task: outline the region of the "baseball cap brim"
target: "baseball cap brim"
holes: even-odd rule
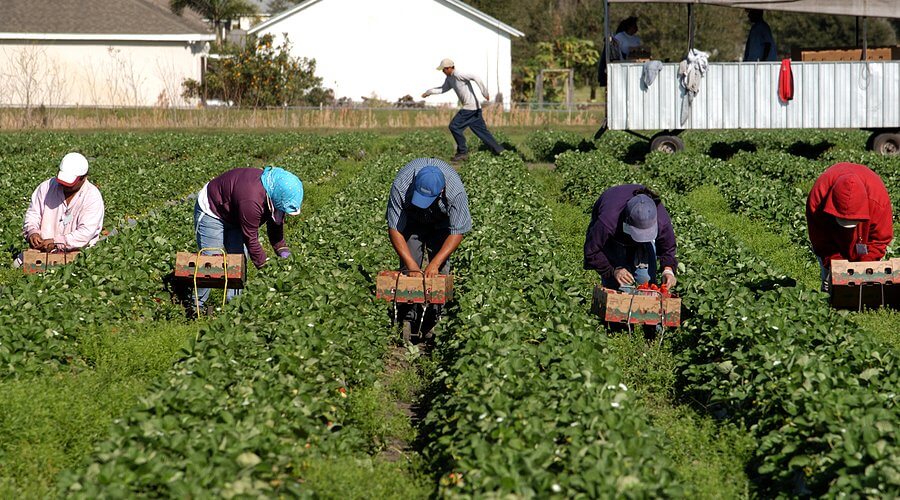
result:
[[[859,223],[859,221],[835,217],[837,224],[844,228],[855,228]]]
[[[57,182],[62,185],[66,187],[71,187],[75,185],[81,176],[72,174],[73,173],[60,173],[56,178]]]
[[[636,243],[645,243],[655,241],[658,234],[658,227],[655,225],[645,229],[641,229],[633,226],[627,223],[623,223],[623,232],[631,237]]]
[[[430,207],[431,205],[438,196],[429,196],[422,194],[414,190],[411,201],[414,206],[424,209]]]

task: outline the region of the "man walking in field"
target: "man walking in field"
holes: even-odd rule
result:
[[[482,109],[472,85],[473,82],[478,86],[482,95],[487,102],[490,98],[487,88],[480,78],[471,74],[459,72],[455,68],[455,62],[445,57],[437,68],[445,74],[446,78],[442,86],[430,89],[422,94],[423,98],[436,94],[442,94],[453,88],[463,106],[455,116],[449,126],[450,131],[453,136],[457,146],[456,154],[452,157],[452,161],[458,161],[465,160],[468,156],[468,150],[463,130],[467,127],[489,147],[493,153],[499,155],[504,149],[494,138],[488,130],[482,114]]]

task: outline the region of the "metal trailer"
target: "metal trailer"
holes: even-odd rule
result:
[[[837,128],[855,128],[872,131],[867,147],[883,154],[900,154],[900,61],[866,61],[865,17],[900,18],[900,0],[604,0],[606,44],[610,42],[609,3],[685,3],[688,7],[688,30],[689,48],[693,48],[694,23],[692,7],[696,4],[854,16],[863,18],[863,60],[851,62],[791,62],[794,84],[793,100],[781,103],[777,91],[781,62],[711,62],[701,81],[700,89],[683,117],[682,104],[686,96],[679,83],[678,63],[663,63],[655,82],[646,88],[641,82],[643,63],[610,62],[607,55],[606,119],[594,138],[599,138],[607,130],[623,130],[650,141],[652,150],[675,152],[682,150],[685,144],[678,135],[685,130]],[[650,138],[637,131],[659,131]]]

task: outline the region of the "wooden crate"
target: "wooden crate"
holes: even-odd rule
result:
[[[662,298],[657,292],[639,291],[633,294],[602,287],[598,285],[594,288],[591,313],[599,316],[606,322],[656,325],[660,323],[661,317],[665,326],[670,327],[680,327],[681,309],[681,299],[677,297]]]
[[[65,265],[74,261],[80,253],[79,251],[59,252],[48,252],[32,249],[28,249],[23,252],[23,262],[22,269],[25,274],[32,274],[45,272],[48,268],[58,266]]]
[[[819,48],[815,49],[807,48],[793,48],[791,54],[792,61],[858,61],[862,60],[862,48],[854,48]],[[867,50],[867,56],[868,60],[873,61],[896,60],[900,59],[900,47],[894,46],[892,47],[869,47]]]
[[[881,261],[867,262],[851,262],[844,260],[833,260],[831,264],[831,284],[832,288],[831,303],[833,307],[838,308],[857,310],[864,308],[875,308],[885,306],[900,307],[900,259],[895,258]]]
[[[227,264],[227,288],[232,289],[239,289],[244,288],[246,281],[246,258],[244,254],[228,254],[225,263],[222,255],[200,255],[190,252],[177,252],[174,275],[177,279],[187,281],[193,284],[196,272],[196,280],[198,287],[209,288],[224,288],[226,283],[226,270],[223,264]]]
[[[423,278],[421,274],[404,275],[398,271],[382,271],[377,275],[376,284],[376,298],[391,302],[395,301],[399,303],[417,303],[444,304],[453,299],[453,284],[452,275],[440,275],[430,278]]]

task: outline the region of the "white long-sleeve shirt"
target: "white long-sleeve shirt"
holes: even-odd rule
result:
[[[481,79],[471,74],[459,72],[458,70],[454,70],[445,80],[442,86],[430,89],[425,92],[426,96],[431,95],[444,93],[451,89],[453,89],[462,103],[465,110],[475,110],[481,107],[472,87],[470,82],[474,82],[479,88],[483,97],[488,100],[489,96],[487,88]]]
[[[68,250],[74,250],[94,245],[99,239],[103,224],[105,206],[99,190],[87,180],[67,205],[62,186],[57,183],[55,178],[50,178],[39,185],[34,192],[24,218],[23,236],[27,239],[30,234],[36,233],[45,239],[50,239]]]
[[[631,35],[623,31],[615,34],[613,38],[617,45],[622,59],[628,59],[630,53],[635,47],[640,47],[642,43],[640,38],[636,35]]]

